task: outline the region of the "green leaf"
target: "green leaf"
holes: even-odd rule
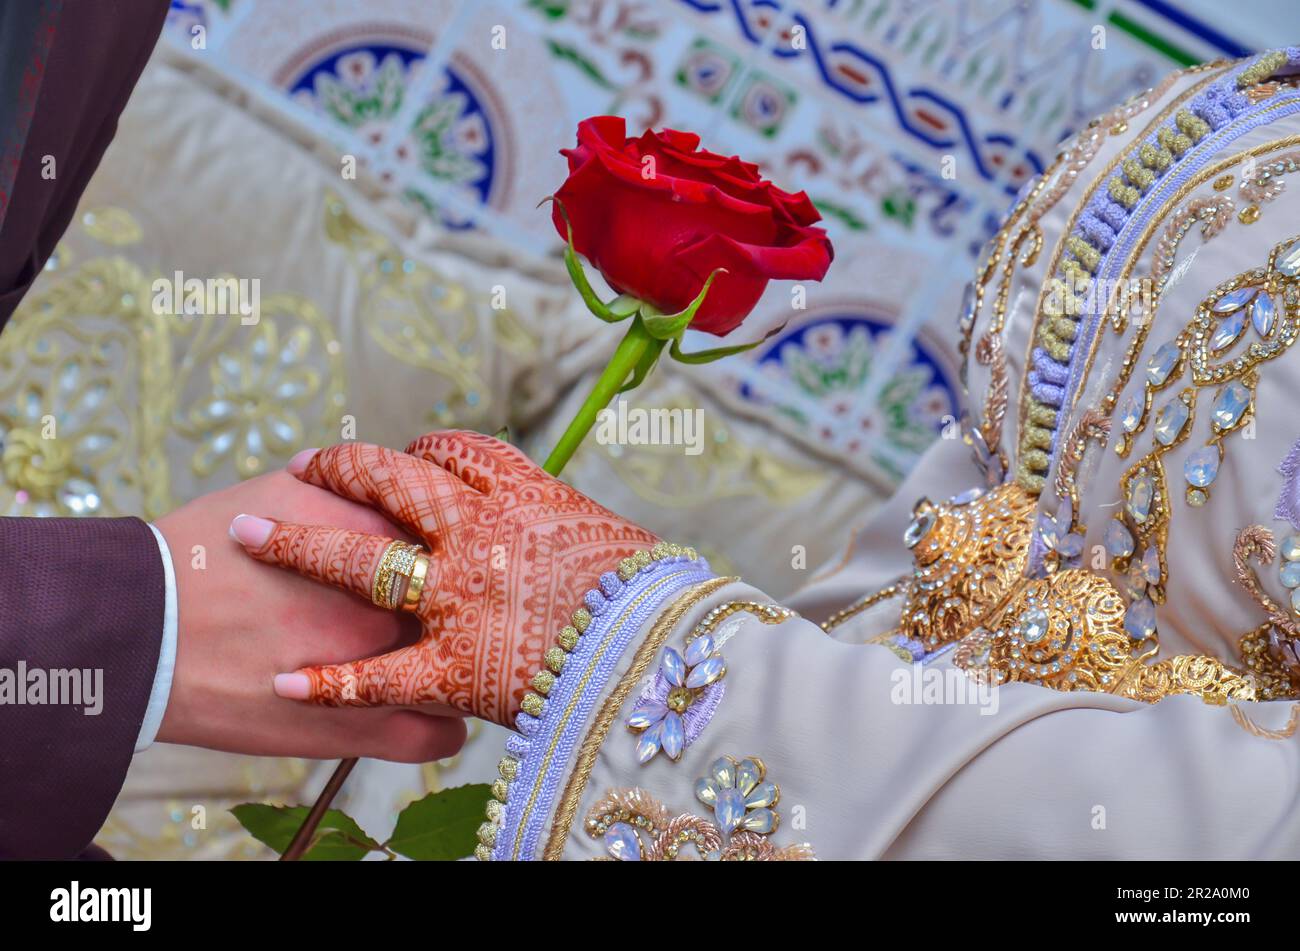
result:
[[[313,843],[302,857],[309,861],[356,861],[372,851],[382,851],[382,846],[363,831],[356,821],[338,809],[330,809],[325,814],[314,836]],[[307,806],[284,807],[258,803],[244,803],[229,810],[247,831],[279,854],[283,854],[310,810]]]
[[[592,81],[602,89],[613,91],[615,87],[613,83],[608,79],[604,75],[594,62],[582,54],[577,48],[548,39],[546,44],[551,54],[560,60],[570,62],[578,68]]]
[[[395,829],[387,844],[390,849],[411,859],[427,861],[451,861],[471,856],[478,842],[477,830],[484,821],[486,803],[490,796],[490,786],[486,784],[472,784],[447,789],[432,793],[410,804],[399,814]]]
[[[650,304],[643,304],[641,309],[643,322],[650,335],[657,340],[663,341],[679,337],[690,324],[704,301],[711,286],[718,274],[727,272],[725,268],[719,268],[710,273],[698,295],[686,308],[676,314],[664,315]]]
[[[868,223],[848,207],[823,199],[818,199],[813,201],[816,207],[824,216],[837,218],[853,231],[863,231],[868,230]]]
[[[784,329],[786,324],[782,323],[771,330],[760,339],[749,343],[717,348],[691,353],[683,352],[680,348],[680,339],[673,340],[670,353],[673,359],[684,364],[704,364],[713,362],[726,357],[753,349]]]
[[[567,2],[555,2],[555,0],[529,0],[528,7],[539,11],[546,17],[553,20],[563,18],[567,12]]]

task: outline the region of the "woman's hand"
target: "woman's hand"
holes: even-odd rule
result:
[[[519,450],[492,437],[468,432],[434,432],[413,442],[404,453],[369,444],[349,443],[298,456],[288,467],[307,482],[377,508],[422,542],[430,554],[429,572],[416,611],[423,628],[418,644],[364,660],[310,667],[275,679],[279,694],[330,705],[441,704],[503,724],[512,724],[530,679],[541,668],[544,651],[602,573],[613,569],[622,558],[654,545],[657,539],[545,473]],[[264,543],[246,545],[255,558],[294,569],[309,577],[345,589],[369,601],[377,564],[394,533],[350,530],[327,525],[280,522]]]
[[[275,696],[271,688],[276,673],[313,661],[340,662],[377,653],[413,641],[416,631],[404,628],[403,617],[371,608],[349,597],[285,573],[270,572],[250,562],[230,535],[236,531],[243,542],[264,543],[274,524],[239,514],[253,512],[298,522],[322,521],[369,533],[397,531],[380,514],[315,487],[280,471],[201,497],[155,522],[171,550],[177,585],[179,617],[176,666],[169,700],[158,740],[251,754],[335,758],[363,756],[406,762],[426,762],[455,754],[464,742],[465,728],[460,717],[437,717],[410,710],[329,709],[293,703]]]

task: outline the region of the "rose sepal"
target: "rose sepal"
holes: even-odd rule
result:
[[[640,307],[640,314],[647,331],[655,340],[664,341],[680,338],[693,320],[704,301],[714,280],[719,274],[726,273],[726,268],[718,268],[710,273],[698,295],[682,310],[674,314],[664,314],[652,304],[644,301]]]
[[[692,353],[685,352],[680,348],[681,336],[673,340],[669,352],[670,357],[680,363],[691,365],[707,364],[727,357],[754,349],[785,328],[784,322],[768,332],[758,340],[746,343],[709,349]]]
[[[643,353],[633,369],[631,376],[618,392],[623,393],[636,388],[645,380],[649,373],[657,363],[667,341],[651,337]],[[639,319],[644,326],[644,321]]]
[[[556,196],[548,196],[539,203],[539,207],[547,202],[553,201],[558,207],[566,225],[567,239],[564,255],[565,265],[572,282],[589,311],[598,318],[609,323],[616,323],[635,315],[642,303],[638,300],[627,295],[620,295],[609,304],[602,301],[590,283],[574,246],[572,226],[567,213],[562,202]]]

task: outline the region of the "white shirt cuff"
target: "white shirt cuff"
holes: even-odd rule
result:
[[[154,741],[162,722],[169,698],[175,665],[178,622],[178,611],[176,577],[170,552],[162,533],[153,525],[149,524],[158,544],[165,575],[165,599],[164,624],[158,663],[145,715],[134,749],[136,753],[146,750]]]

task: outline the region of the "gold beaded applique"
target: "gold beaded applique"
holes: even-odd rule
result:
[[[923,499],[917,505],[903,540],[913,552],[914,570],[908,584],[900,622],[901,633],[932,651],[961,639],[984,620],[981,615],[1003,600],[1022,573],[1030,538],[1035,499],[1015,483],[1006,483],[977,496],[976,491],[940,506]]]
[[[675,861],[691,846],[700,859],[723,861],[814,861],[816,853],[808,843],[776,847],[770,840],[780,824],[775,808],[780,798],[780,787],[766,779],[766,767],[761,759],[751,756],[740,760],[724,755],[712,764],[707,774],[696,781],[696,798],[713,813],[712,819],[689,813],[675,815],[649,792],[639,788],[612,789],[591,808],[584,825],[588,836],[604,841],[608,860],[633,861]]]
[[[994,683],[1025,682],[1065,691],[1088,690],[1112,693],[1150,702],[1172,693],[1191,693],[1210,703],[1257,699],[1255,679],[1209,657],[1181,656],[1152,664],[1159,647],[1154,631],[1145,631],[1145,621],[1130,617],[1124,597],[1106,578],[1087,569],[1068,567],[1070,559],[1056,555],[1046,560],[1046,577],[1023,577],[1036,501],[1019,483],[1010,482],[974,499],[938,504],[922,501],[904,539],[914,552],[914,568],[898,630],[904,637],[920,641],[928,652],[957,641],[952,662],[972,675]],[[1139,639],[1130,635],[1136,623],[1148,635]]]

